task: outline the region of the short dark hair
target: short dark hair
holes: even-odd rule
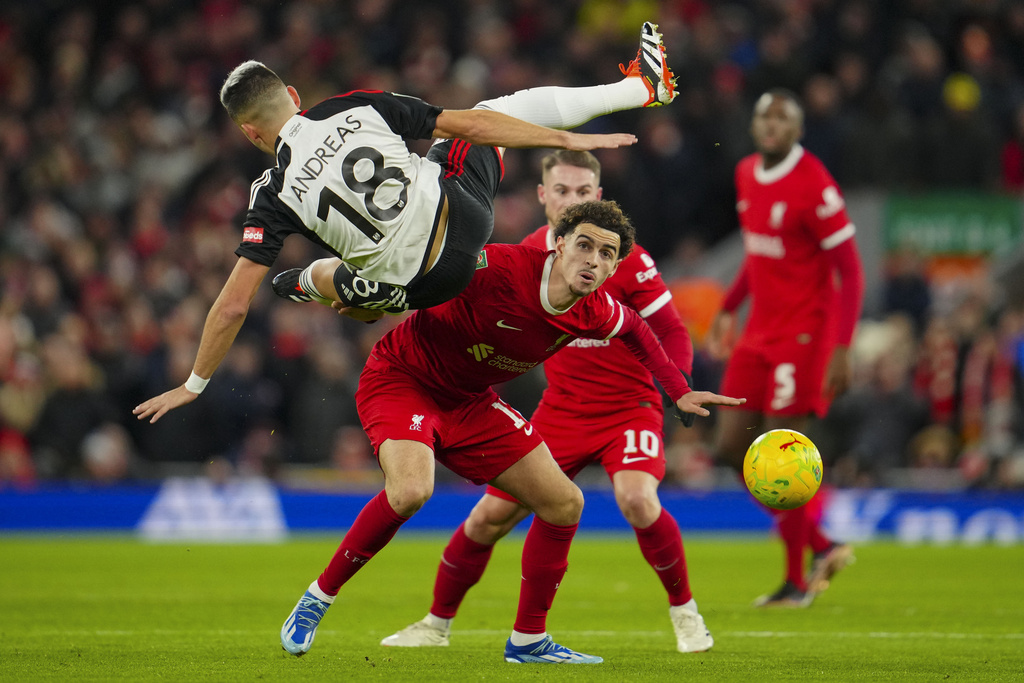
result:
[[[799,117],[802,120],[804,116],[804,107],[798,95],[788,88],[776,87],[768,90],[759,97],[755,104],[755,114],[762,99],[766,96],[787,100],[797,107]]]
[[[558,165],[568,165],[587,169],[594,173],[596,181],[600,184],[601,165],[597,158],[591,153],[587,151],[567,150],[557,150],[546,155],[541,161],[542,173],[542,179],[545,180],[550,169]]]
[[[251,60],[241,64],[231,71],[224,82],[220,94],[220,100],[232,120],[237,122],[248,117],[262,105],[271,100],[279,90],[286,87],[282,79],[272,70],[260,62]]]
[[[617,234],[620,238],[618,253],[619,260],[624,258],[631,252],[635,239],[635,229],[628,217],[615,201],[608,200],[582,202],[568,206],[554,229],[554,236],[564,238],[575,230],[577,226],[583,223],[588,223]]]

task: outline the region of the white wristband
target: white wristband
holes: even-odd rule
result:
[[[188,379],[185,383],[185,388],[191,392],[197,394],[201,394],[209,382],[209,379],[205,379],[200,377],[193,371]]]

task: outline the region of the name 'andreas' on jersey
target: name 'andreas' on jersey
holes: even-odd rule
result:
[[[264,265],[273,265],[287,234],[301,233],[358,268],[362,277],[405,285],[423,269],[424,250],[440,216],[444,198],[440,182],[440,165],[428,163],[408,150],[404,138],[430,139],[441,109],[414,98],[379,92],[356,92],[332,98],[292,117],[283,127],[277,145],[277,165],[252,184],[244,242],[236,252]]]

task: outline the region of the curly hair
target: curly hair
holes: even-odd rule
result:
[[[619,260],[624,258],[631,252],[635,239],[635,229],[628,217],[614,200],[601,200],[581,202],[567,207],[554,229],[553,236],[564,238],[582,223],[589,223],[603,229],[611,231],[620,237],[618,252]]]

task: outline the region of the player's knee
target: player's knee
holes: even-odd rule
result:
[[[475,507],[465,522],[464,530],[467,536],[476,542],[487,545],[496,543],[505,533],[505,520],[496,518]]]
[[[582,491],[573,482],[568,482],[568,486],[563,489],[556,498],[549,501],[542,508],[534,509],[537,516],[550,524],[561,525],[569,525],[578,523],[581,516],[584,502]]]
[[[433,494],[433,481],[427,481],[409,480],[386,487],[388,501],[395,513],[404,517],[409,517],[420,509]]]
[[[661,511],[661,505],[656,495],[652,496],[646,491],[638,489],[617,494],[617,501],[623,515],[629,524],[636,528],[647,528],[657,520]]]

